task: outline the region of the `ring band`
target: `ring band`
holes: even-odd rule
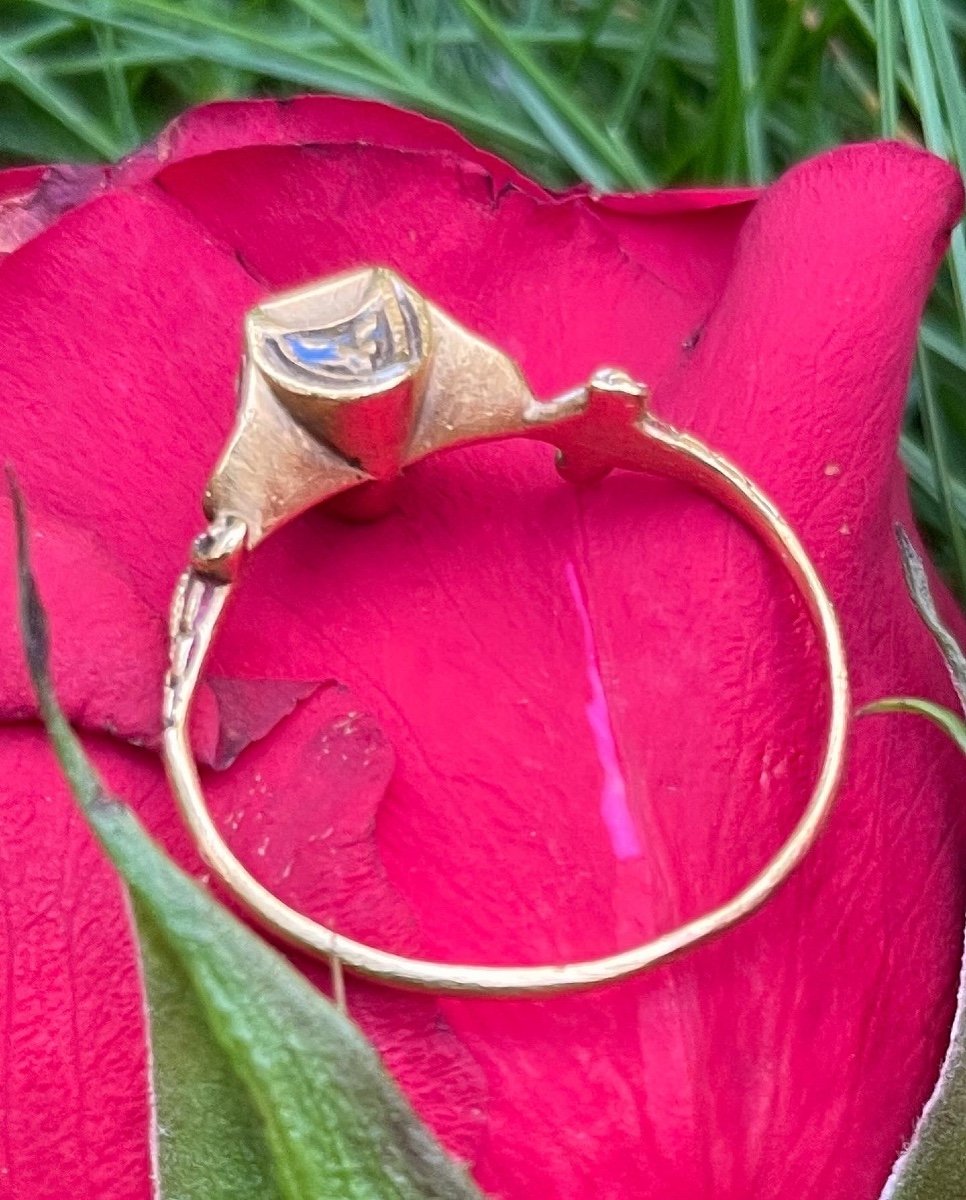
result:
[[[514,361],[466,330],[387,268],[365,268],[266,301],[248,313],[237,423],[205,493],[208,528],[195,541],[190,565],[179,581],[172,606],[170,660],[163,696],[163,752],[168,775],[187,825],[211,870],[261,926],[301,950],[391,985],[440,993],[515,996],[575,991],[626,978],[677,955],[738,923],[763,904],[808,852],[830,808],[843,772],[849,713],[849,686],[843,642],[833,605],[801,542],[778,510],[738,468],[698,440],[661,422],[646,409],[647,390],[618,370],[599,370],[587,385],[547,402],[536,401]],[[666,475],[699,487],[737,514],[778,557],[805,601],[823,651],[830,695],[826,746],[814,789],[794,830],[765,867],[733,897],[711,911],[632,949],[581,962],[528,966],[458,965],[401,956],[351,940],[290,907],[255,879],[231,851],[208,811],[187,733],[191,700],[243,557],[267,535],[311,506],[361,484],[379,485],[407,465],[444,448],[507,437],[538,439],[557,446],[560,474],[575,482],[591,481],[616,468]]]

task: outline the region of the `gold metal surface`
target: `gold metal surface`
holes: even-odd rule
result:
[[[667,426],[647,411],[647,389],[616,369],[599,370],[587,385],[548,402],[535,400],[515,362],[463,328],[387,269],[367,268],[272,299],[249,313],[237,424],[205,493],[208,528],[194,543],[191,561],[174,594],[171,624],[171,661],[163,698],[163,751],[169,777],[184,817],[207,864],[258,922],[289,944],[391,985],[437,992],[520,997],[584,989],[627,977],[671,958],[734,925],[761,906],[806,855],[829,810],[843,771],[849,713],[847,663],[834,608],[805,550],[780,512],[738,468],[695,438]],[[806,602],[823,650],[830,692],[826,746],[815,787],[794,830],[767,865],[737,894],[716,908],[635,948],[589,961],[516,967],[438,963],[396,955],[347,938],[289,907],[257,881],[231,851],[209,814],[186,732],[192,697],[244,553],[274,530],[309,507],[352,487],[390,478],[414,461],[447,447],[506,436],[536,438],[556,445],[561,475],[583,483],[620,468],[672,476],[705,490],[748,524],[780,559]]]

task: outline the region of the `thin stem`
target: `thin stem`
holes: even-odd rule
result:
[[[880,127],[882,137],[895,138],[898,127],[898,103],[896,69],[896,30],[893,11],[893,0],[875,0],[875,35]]]
[[[567,73],[569,79],[575,79],[588,53],[597,46],[601,34],[615,6],[616,0],[597,0],[593,9],[585,19],[583,33],[576,46]]]
[[[631,65],[626,75],[611,118],[611,126],[623,132],[628,128],[640,100],[642,90],[653,69],[661,43],[670,26],[678,7],[679,0],[658,0],[647,26],[643,31]]]
[[[131,96],[117,48],[114,28],[109,25],[98,23],[93,28],[95,40],[101,54],[102,73],[106,81],[112,112],[115,116],[120,139],[132,149],[140,139],[138,125],[131,101]]]
[[[768,174],[762,107],[758,89],[758,73],[757,24],[753,0],[732,0],[731,6],[733,18],[738,80],[746,158],[749,172],[753,183],[763,183]]]

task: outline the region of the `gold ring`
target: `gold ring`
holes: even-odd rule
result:
[[[698,440],[659,421],[647,408],[647,389],[619,370],[599,370],[587,384],[548,402],[535,399],[515,362],[471,333],[387,268],[365,268],[270,299],[248,313],[237,422],[205,494],[208,527],[193,544],[191,562],[176,587],[172,610],[170,663],[163,696],[163,751],[170,781],[189,829],[211,870],[261,925],[291,945],[388,984],[436,992],[520,996],[584,989],[630,976],[669,959],[734,925],[757,909],[792,872],[816,839],[842,776],[849,714],[847,666],[837,616],[814,566],[783,515],[737,467]],[[290,907],[256,880],[232,852],[209,814],[186,732],[191,700],[243,556],[270,533],[311,506],[363,483],[389,479],[407,465],[445,448],[509,436],[540,439],[557,446],[559,470],[567,480],[590,481],[616,467],[665,475],[697,485],[733,511],[777,554],[806,602],[823,650],[830,692],[827,739],[817,781],[795,829],[766,866],[734,896],[711,911],[632,949],[587,961],[533,966],[456,965],[404,957],[351,940]]]

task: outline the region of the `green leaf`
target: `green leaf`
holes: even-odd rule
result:
[[[940,1078],[920,1118],[911,1142],[894,1167],[880,1200],[962,1200],[966,1195],[966,1055],[966,955],[964,957],[950,1045],[942,1067]]]
[[[910,1142],[894,1166],[879,1200],[962,1200],[966,1195],[966,1050],[966,953],[964,949],[955,1013],[948,1047],[936,1085],[918,1121]],[[966,725],[956,714],[923,700],[888,700],[869,707],[866,711],[916,711],[932,720],[952,736],[966,755]]]
[[[127,886],[142,947],[153,1055],[161,1197],[170,1200],[481,1200],[463,1168],[449,1158],[414,1114],[360,1031],[278,953],[218,904],[153,842],[127,807],[106,793],[56,700],[48,674],[49,644],[45,615],[30,568],[23,501],[11,479],[17,528],[21,625],[28,665],[53,748],[83,815]]]
[[[240,1083],[230,1058],[215,1041],[192,984],[144,904],[133,903],[149,1017],[158,1172],[164,1196],[183,1198],[208,1197],[212,1200],[282,1200],[259,1114]]]
[[[879,1200],[964,1200],[966,1196],[966,976],[966,956],[964,952],[956,1008],[949,1045],[936,1086],[917,1123],[912,1139],[895,1165]],[[930,589],[923,562],[903,527],[897,525],[896,530],[907,585],[916,607],[940,648],[961,703],[966,711],[966,656],[939,616]],[[860,713],[913,712],[928,718],[946,732],[966,755],[966,724],[956,713],[922,698],[888,698],[867,706]]]

